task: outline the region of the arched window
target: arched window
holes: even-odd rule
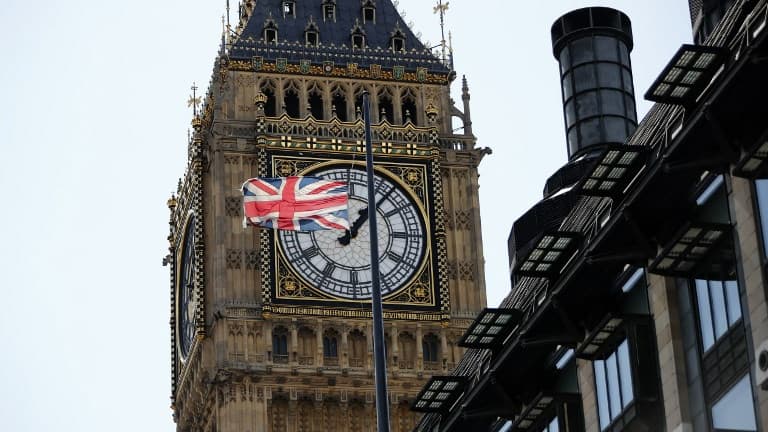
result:
[[[423,357],[425,364],[425,369],[431,369],[430,365],[431,366],[436,366],[431,363],[437,363],[439,360],[439,341],[436,335],[432,334],[429,334],[423,337],[422,344]]]
[[[408,332],[401,332],[398,336],[398,348],[399,352],[398,367],[401,369],[414,369],[416,361],[416,341],[413,335]]]
[[[334,330],[330,329],[325,331],[323,338],[323,348],[324,364],[327,366],[333,366],[338,365],[338,333]]]
[[[288,329],[282,326],[276,327],[273,332],[272,341],[273,361],[276,363],[288,363],[288,347],[287,343],[288,339]]]
[[[289,117],[294,118],[300,118],[299,92],[297,88],[293,83],[290,83],[285,86],[284,93],[284,104],[285,112]]]
[[[336,0],[326,0],[322,3],[323,13],[323,17],[324,21],[329,22],[335,22],[336,18]]]
[[[316,336],[312,329],[305,327],[301,327],[298,332],[298,360],[300,365],[313,365],[316,351]]]
[[[353,330],[349,336],[349,342],[350,346],[349,353],[349,357],[350,367],[362,368],[365,364],[365,359],[367,352],[367,341],[364,333],[359,330]]]
[[[407,125],[408,121],[414,125],[417,125],[417,114],[416,97],[411,89],[407,89],[402,93],[401,100],[401,107],[402,123]]]
[[[271,117],[275,117],[277,114],[277,106],[275,92],[275,86],[273,82],[267,81],[262,84],[260,89],[263,94],[267,96],[267,101],[264,108],[264,112],[265,116]]]
[[[320,120],[324,119],[324,102],[322,96],[322,90],[315,84],[309,89],[308,102],[308,112],[316,119]]]
[[[264,27],[263,32],[263,38],[266,43],[271,43],[276,44],[278,41],[278,30],[277,26],[273,20],[268,20]]]
[[[339,87],[335,87],[332,91],[332,107],[333,113],[340,121],[345,122],[347,121],[347,103],[344,91]]]
[[[378,96],[379,118],[379,122],[386,120],[391,123],[395,123],[392,99],[392,96],[388,89],[385,88],[380,91]]]

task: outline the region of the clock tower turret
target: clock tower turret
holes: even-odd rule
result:
[[[464,80],[461,111],[450,98],[450,85],[456,76],[448,60],[436,56],[417,39],[389,0],[258,1],[244,0],[239,11],[240,21],[218,55],[211,83],[194,118],[194,133],[189,142],[188,166],[171,206],[170,256],[172,281],[173,408],[179,431],[374,431],[376,426],[372,349],[368,213],[377,214],[389,381],[392,430],[411,430],[418,417],[407,407],[431,374],[449,374],[462,352],[455,342],[486,303],[478,194],[478,165],[488,150],[477,148],[469,117],[469,89]],[[309,174],[349,183],[351,230],[306,232],[242,228],[241,183],[250,177],[280,177]],[[377,201],[369,204],[365,198],[364,133],[360,104],[364,90],[371,94]],[[466,125],[460,135],[453,132],[454,116]]]

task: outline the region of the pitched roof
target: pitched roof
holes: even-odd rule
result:
[[[430,72],[445,73],[451,72],[416,36],[404,21],[390,0],[335,0],[335,19],[324,19],[323,0],[294,1],[294,15],[284,16],[283,9],[284,0],[256,0],[253,11],[230,50],[230,59],[250,59],[257,55],[266,60],[284,58],[291,62],[309,60],[316,65],[326,61],[332,61],[336,64],[357,63],[359,67],[367,67],[374,63],[384,66],[403,66],[408,70],[414,70],[418,67],[426,67]],[[266,43],[263,36],[263,31],[268,22],[274,23],[278,34],[277,43]],[[394,52],[390,47],[390,39],[398,30],[405,39],[405,51]],[[362,31],[366,40],[366,47],[362,49],[352,49],[351,37],[356,28]],[[306,45],[305,32],[312,22],[319,35],[319,46]],[[375,6],[375,22],[366,22],[363,18],[363,6],[368,4]]]

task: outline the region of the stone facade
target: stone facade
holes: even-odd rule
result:
[[[320,64],[254,57],[253,62],[236,58],[239,41],[230,39],[221,49],[203,105],[193,121],[194,133],[190,139],[187,170],[171,200],[170,241],[174,417],[179,431],[229,432],[368,431],[376,430],[370,301],[320,304],[315,286],[300,288],[313,295],[277,298],[274,261],[280,252],[266,230],[242,227],[243,212],[240,186],[246,179],[269,174],[267,155],[274,150],[300,158],[330,155],[355,164],[365,159],[360,99],[363,90],[371,95],[375,159],[381,161],[416,160],[433,174],[424,206],[430,218],[430,252],[435,259],[425,264],[430,276],[428,285],[405,290],[415,299],[412,305],[402,296],[385,300],[385,328],[390,408],[392,431],[411,430],[420,417],[408,407],[430,375],[450,373],[463,352],[456,343],[486,301],[478,192],[478,163],[490,151],[476,147],[469,114],[469,90],[464,80],[462,109],[455,107],[448,90],[456,74],[425,53],[423,67],[374,66],[363,70],[349,64]],[[242,4],[240,31],[261,12],[254,10],[254,2]],[[195,224],[194,244],[185,244],[187,224]],[[463,134],[453,133],[453,117],[464,123]],[[185,330],[195,333],[187,352],[184,347]],[[185,248],[194,248],[192,261],[183,261]],[[338,2],[336,12],[360,9],[344,9],[347,2]]]

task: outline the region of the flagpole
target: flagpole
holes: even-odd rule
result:
[[[387,383],[385,345],[383,322],[383,316],[378,255],[379,257],[376,218],[373,159],[370,111],[369,93],[365,90],[362,95],[363,114],[365,127],[366,161],[368,202],[368,211],[370,238],[370,246],[372,281],[372,302],[375,382],[376,388],[377,432],[389,432],[389,407],[387,391]]]

